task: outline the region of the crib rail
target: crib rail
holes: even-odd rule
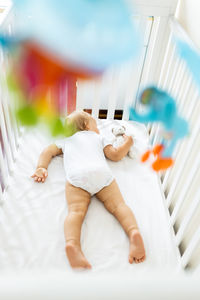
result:
[[[3,202],[3,196],[4,192],[8,185],[10,176],[13,170],[13,165],[16,157],[19,141],[20,131],[14,116],[13,111],[10,100],[12,96],[6,87],[6,80],[5,76],[8,65],[9,58],[8,54],[5,50],[0,47],[0,67],[1,71],[0,82],[1,82],[0,87],[0,198]],[[8,35],[12,35],[13,31],[14,15],[12,7],[12,3],[8,1],[5,1],[0,4],[1,9],[0,22],[1,29]]]
[[[173,274],[164,274],[161,276],[154,274],[152,269],[151,276],[144,274],[133,279],[132,274],[125,272],[119,275],[115,273],[103,274],[99,274],[95,276],[95,274],[77,274],[62,272],[55,272],[47,275],[36,272],[32,274],[28,273],[24,273],[17,276],[13,274],[10,275],[6,274],[1,277],[0,290],[0,295],[2,299],[7,300],[13,299],[20,300],[32,299],[45,300],[52,300],[56,299],[58,294],[60,300],[70,299],[75,300],[79,300],[86,299],[90,300],[111,299],[123,299],[130,300],[134,299],[147,300],[152,299],[156,300],[165,299],[188,300],[188,299],[199,300],[200,289],[198,276],[189,276],[180,273],[178,277]],[[79,288],[75,288],[77,285]]]
[[[178,144],[175,150],[175,163],[173,167],[164,173],[160,175],[161,184],[164,195],[165,202],[170,214],[170,223],[174,230],[174,239],[176,244],[180,251],[180,260],[183,268],[191,268],[200,264],[200,189],[199,185],[200,173],[200,156],[199,152],[200,138],[200,121],[199,117],[200,111],[200,96],[199,91],[192,78],[192,76],[185,63],[178,55],[173,40],[173,35],[179,33],[182,39],[188,43],[192,43],[178,23],[174,20],[171,20],[171,33],[165,55],[165,59],[162,68],[161,75],[158,82],[158,85],[169,92],[177,101],[180,112],[189,123],[190,127],[190,134],[184,141]],[[153,126],[149,137],[153,138],[153,145],[159,141],[159,126]]]

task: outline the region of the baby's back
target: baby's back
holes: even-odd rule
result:
[[[102,137],[98,134],[92,131],[80,131],[70,137],[66,139],[64,150],[64,163],[67,180],[72,184],[79,187],[83,188],[93,194],[98,190],[100,190],[99,186],[100,185],[96,186],[97,181],[101,184],[101,188],[109,183],[114,179],[109,168],[106,161],[103,150],[105,144]]]
[[[64,162],[66,173],[68,173],[75,170],[86,169],[93,167],[101,166],[105,168],[109,168],[108,167],[104,154],[103,149],[104,148],[103,137],[99,134],[92,131],[80,131],[70,137],[66,139],[64,151]]]

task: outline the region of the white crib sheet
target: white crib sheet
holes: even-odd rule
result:
[[[36,183],[30,178],[35,168],[40,151],[51,141],[37,130],[34,130],[25,134],[22,140],[13,176],[6,194],[6,199],[0,210],[0,270],[18,269],[63,270],[72,272],[65,255],[63,225],[67,210],[67,206],[65,198],[65,180],[62,156],[55,157],[49,166],[49,175],[45,183]],[[127,157],[119,162],[108,162],[120,187],[122,193],[126,202],[134,212],[145,243],[147,259],[143,263],[130,265],[128,261],[128,238],[114,217],[106,211],[103,205],[97,199],[93,197],[82,228],[82,248],[87,258],[93,267],[92,272],[113,271],[129,271],[138,274],[149,271],[166,268],[174,269],[177,265],[177,257],[175,249],[172,243],[167,222],[166,213],[160,193],[156,175],[148,166],[144,165]],[[111,129],[114,123],[121,122],[135,135],[141,148],[145,148],[149,140],[144,126],[134,122],[130,123],[119,121],[100,121],[99,125],[104,134],[111,134]]]

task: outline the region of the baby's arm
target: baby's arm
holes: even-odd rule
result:
[[[113,161],[118,161],[122,159],[122,158],[126,156],[130,148],[133,144],[133,140],[131,136],[129,136],[123,135],[124,139],[124,143],[120,146],[116,148],[115,148],[111,145],[107,145],[104,149],[104,153],[107,158]]]
[[[43,150],[39,157],[38,163],[36,169],[36,170],[32,176],[31,177],[37,182],[44,182],[46,178],[48,175],[47,169],[49,164],[51,160],[54,156],[62,154],[62,149],[58,148],[55,144],[52,144]]]

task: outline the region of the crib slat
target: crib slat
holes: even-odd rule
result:
[[[181,112],[181,107],[184,101],[184,99],[182,99],[186,96],[183,95],[188,95],[185,92],[187,86],[187,92],[189,91],[188,78],[187,70],[184,67],[184,72],[181,84],[180,85],[176,98],[176,100],[178,104],[179,109]]]
[[[165,54],[164,59],[161,70],[158,82],[158,86],[159,86],[162,88],[164,88],[164,86],[167,82],[169,75],[170,67],[169,69],[169,65],[168,63],[170,59],[171,61],[173,56],[173,52],[171,53],[170,54],[171,46],[171,34],[170,34]],[[160,129],[160,125],[158,124],[153,124],[151,129],[150,136],[151,141],[152,139],[152,143],[154,146],[157,141],[158,141]],[[164,83],[162,86],[162,82],[164,79]],[[167,67],[167,75],[166,72],[166,65]]]
[[[179,99],[180,97],[181,101],[179,101],[179,110],[183,115],[184,113],[184,108],[186,101],[187,103],[187,99],[189,92],[189,91],[192,87],[193,81],[191,75],[189,78],[188,77],[186,82],[182,87],[182,94],[180,91]]]
[[[1,74],[1,78],[3,86],[1,90],[1,99],[4,112],[8,138],[10,143],[11,151],[13,159],[14,160],[16,156],[17,148],[19,140],[19,127],[18,129],[16,118],[14,114],[13,105],[16,105],[16,101],[15,103],[14,100],[11,107],[12,96],[12,92],[8,90],[7,86],[6,77],[6,70],[9,69],[9,57],[7,52],[2,49],[1,54],[1,67],[3,72]],[[12,37],[12,25],[10,22],[7,26],[7,34]]]
[[[116,103],[117,89],[118,83],[118,79],[119,75],[113,68],[112,72],[111,87],[108,100],[108,108],[107,119],[114,119]]]
[[[4,199],[3,194],[3,193],[1,185],[0,186],[0,206],[3,202],[3,197]]]
[[[154,51],[156,44],[156,40],[158,32],[159,24],[159,18],[148,17],[148,21],[146,16],[142,16],[140,19],[140,25],[139,27],[141,36],[144,36],[143,43],[144,46],[141,55],[139,63],[139,66],[135,66],[134,68],[136,69],[141,68],[141,74],[136,73],[140,76],[136,80],[137,84],[135,84],[135,79],[134,77],[135,92],[135,96],[134,103],[132,103],[132,104],[135,109],[138,103],[137,100],[141,91],[146,84],[148,80],[149,76],[149,73],[151,69]]]
[[[19,145],[19,141],[21,134],[21,128],[19,124],[19,121],[16,119],[14,111],[16,110],[16,101],[12,101],[13,103],[13,107],[9,106],[8,107],[10,110],[11,114],[11,118],[13,126],[12,127],[15,139],[15,141],[16,149],[17,149]],[[10,98],[12,98],[12,94],[11,93]]]
[[[78,110],[82,110],[87,107],[83,106],[85,105],[86,92],[87,84],[84,82],[80,80],[78,80],[77,83],[77,94],[76,109]]]
[[[161,87],[162,89],[166,85],[168,81],[170,76],[169,77],[170,70],[170,66],[172,63],[172,61],[174,53],[174,49],[172,49],[171,44],[171,35],[170,33],[167,45],[165,54],[164,59],[160,73],[159,79],[157,85]],[[158,124],[153,124],[151,128],[150,134],[150,138],[154,146],[158,141],[160,129],[160,125]],[[167,67],[167,72],[166,69],[166,65]],[[165,81],[164,82],[164,83],[161,82]],[[170,60],[170,64],[169,62]]]
[[[155,134],[156,130],[158,126],[159,125],[154,123],[152,126],[150,134],[150,140],[153,141],[153,138]]]
[[[94,85],[94,96],[92,110],[92,116],[97,119],[99,114],[99,110],[100,98],[100,94],[102,81],[100,78],[99,80],[95,80]]]
[[[16,155],[17,151],[16,148],[15,139],[12,132],[13,132],[11,128],[11,121],[8,108],[8,104],[7,101],[11,100],[8,97],[7,93],[5,92],[6,93],[2,93],[1,97],[3,109],[4,110],[6,126],[7,130],[8,137],[10,145],[11,152],[12,154],[12,158],[14,162]]]
[[[10,101],[9,101],[8,102],[8,109],[9,109],[11,113],[12,127],[14,133],[15,139],[16,148],[18,148],[19,143],[19,139],[20,139],[22,133],[21,128],[22,128],[20,124],[18,119],[17,119],[15,115],[15,111],[19,108],[18,105],[17,101],[15,101],[13,93],[10,91],[6,91],[8,92]],[[10,103],[12,100],[12,106],[11,103]]]
[[[131,105],[135,108],[135,103],[132,103],[136,101],[136,95],[141,75],[138,71],[138,70],[142,69],[142,65],[145,59],[146,47],[143,47],[142,52],[140,55],[139,61],[138,63],[134,60],[132,68],[132,73],[131,71],[129,82],[126,91],[125,99],[124,103],[122,120],[129,120],[129,108]],[[147,18],[146,16],[142,16],[137,23],[137,33],[140,33],[140,36],[143,36],[143,44],[147,44],[146,43],[148,32],[148,23]],[[152,27],[152,23],[151,21],[151,25]]]
[[[162,125],[158,124],[156,130],[153,141],[153,145],[155,145],[161,142],[162,137],[161,134],[161,126]]]
[[[190,101],[190,105],[189,108],[184,106],[183,109],[183,114],[185,118],[185,119],[190,120],[192,119],[192,114],[195,113],[196,105],[199,97],[199,93],[197,89],[193,94],[192,92],[191,99],[193,99],[192,101],[188,100]],[[186,101],[185,102],[186,104]]]
[[[171,51],[171,41],[172,37],[170,32],[169,39],[167,45],[161,70],[158,82],[158,87],[161,86],[159,87],[163,88],[162,81],[167,79],[167,77],[169,74],[169,68],[166,76],[166,66],[168,66],[168,63],[169,59],[171,56],[170,49]],[[148,130],[149,130],[151,126],[150,137],[150,138],[152,141],[152,143],[153,145],[158,142],[159,132],[160,132],[160,128],[159,124],[154,124],[152,125],[148,124]]]
[[[154,54],[154,62],[155,74],[152,78],[152,70],[150,73],[150,77],[149,80],[157,84],[159,78],[161,73],[163,62],[163,58],[166,52],[166,48],[168,44],[167,45],[170,36],[170,32],[168,26],[169,22],[169,18],[167,17],[160,17],[159,20],[159,27],[157,37],[157,42],[159,45],[156,50]]]
[[[165,80],[166,76],[166,67],[168,67],[169,58],[171,54],[170,55],[171,48],[172,36],[170,32],[169,39],[167,45],[165,54],[161,70],[158,82],[158,86],[162,87],[163,85],[163,81]]]
[[[8,182],[7,180],[8,176],[8,169],[6,167],[6,162],[3,156],[3,154],[1,144],[0,145],[0,165],[2,178],[4,186],[6,187]]]
[[[185,268],[189,262],[194,251],[197,247],[200,242],[200,225],[199,227],[196,231],[192,239],[187,247],[187,248],[184,253],[181,259],[181,263],[183,268]]]
[[[150,133],[151,129],[152,126],[150,122],[148,123],[147,124],[147,132]]]
[[[128,108],[131,104],[135,109],[138,105],[137,99],[140,93],[143,88],[147,83],[150,76],[150,71],[152,67],[152,61],[155,47],[156,47],[157,36],[160,22],[159,23],[159,18],[148,17],[148,21],[146,16],[140,17],[140,23],[139,28],[141,28],[140,36],[144,36],[143,44],[146,46],[143,48],[138,64],[133,69],[134,73],[130,82],[130,88],[127,89],[127,93],[123,117],[124,121],[129,119],[129,112]],[[141,74],[138,73],[137,69],[142,69]],[[149,18],[152,21],[149,24]],[[130,101],[134,99],[134,102]],[[132,83],[134,79],[134,84]],[[131,98],[132,95],[132,99]]]
[[[178,65],[179,61],[178,58],[174,57],[173,58],[172,62],[173,64],[173,72],[171,77],[170,80],[169,84],[167,88],[168,88],[168,91],[171,91],[176,77],[177,75],[178,69]],[[175,56],[175,51],[174,54]],[[173,62],[174,59],[174,64]]]
[[[132,70],[133,70],[131,74],[130,78],[126,92],[124,104],[122,120],[129,120],[129,107],[131,106],[135,107],[136,97],[137,89],[139,84],[140,76],[140,72],[139,74],[138,69],[140,70],[144,60],[146,50],[147,49],[143,48],[139,61],[137,65],[134,64]]]
[[[189,223],[194,215],[196,211],[196,210],[200,204],[200,189],[199,189],[194,198],[189,208],[189,209],[181,223],[180,227],[176,235],[176,243],[178,246],[181,242],[183,238],[185,231],[186,230]]]
[[[182,82],[183,82],[183,79],[185,75],[185,65],[183,61],[180,61],[179,64],[179,68],[178,70],[176,79],[174,85],[174,92],[173,92],[175,99],[179,100],[177,99],[180,99],[178,97]]]
[[[6,110],[10,120],[11,126],[11,132],[13,133],[14,139],[15,149],[17,149],[19,144],[19,139],[21,135],[21,132],[19,122],[16,118],[15,113],[18,107],[16,106],[18,105],[14,98],[15,97],[12,91],[9,90],[8,87],[6,87],[7,84],[5,76],[3,76],[3,81],[6,88],[4,90],[5,95],[5,99],[4,103],[6,107]],[[3,60],[6,60],[6,56],[5,59]],[[8,68],[8,63],[7,66]]]
[[[200,167],[200,151],[194,161],[193,166],[187,178],[187,182],[185,182],[185,185],[184,185],[180,195],[177,201],[171,216],[171,220],[170,221],[171,225],[174,225],[175,222],[179,211],[185,199],[185,196],[194,178],[197,171]],[[168,204],[169,206],[169,203]]]
[[[151,38],[149,42],[146,56],[145,61],[145,65],[143,70],[143,74],[141,80],[141,85],[139,91],[138,89],[138,94],[139,94],[141,89],[149,80],[149,78],[152,78],[152,73],[151,74],[149,73],[154,71],[155,65],[153,65],[154,61],[153,58],[155,59],[154,55],[156,47],[156,43],[158,38],[159,30],[162,28],[158,25],[160,25],[160,19],[159,17],[155,17],[153,21],[153,25],[151,29]],[[137,99],[137,96],[136,97]]]
[[[6,130],[5,119],[4,120],[4,115],[2,107],[2,103],[0,100],[0,126],[2,131],[2,135],[5,149],[5,152],[7,159],[9,171],[12,172],[13,168],[13,160],[11,151],[10,147]]]
[[[21,134],[20,130],[20,126],[18,121],[16,118],[14,111],[16,111],[17,107],[15,106],[17,105],[16,101],[14,101],[12,92],[10,91],[6,91],[6,97],[5,102],[7,113],[9,117],[11,126],[11,131],[13,135],[14,139],[15,150],[13,151],[16,153],[19,143],[20,134]],[[12,106],[11,104],[12,101]]]
[[[168,83],[170,79],[170,75],[169,75],[172,68],[172,64],[174,59],[175,53],[175,46],[173,46],[175,45],[171,46],[169,50],[170,50],[167,67],[167,69],[164,81],[162,86],[164,87],[164,88],[168,86]]]
[[[181,75],[183,78],[183,73],[182,71],[183,67],[183,63],[177,56],[176,61],[177,67],[175,76],[172,82],[172,79],[171,82],[171,88],[173,91],[173,95],[176,99],[176,97],[175,97],[177,90],[179,90],[181,82],[180,79]]]
[[[141,88],[143,88],[148,82],[148,85],[154,84],[155,79],[156,77],[155,75],[153,76],[152,72],[155,74],[157,68],[157,65],[155,59],[156,58],[155,54],[156,50],[159,53],[161,49],[157,45],[160,43],[157,43],[160,38],[162,38],[163,32],[166,26],[167,22],[167,18],[162,18],[162,23],[160,17],[155,17],[154,16],[153,23],[151,30],[151,36],[146,57],[146,61],[143,73],[144,74],[141,80],[140,88],[138,91],[137,95],[141,92]],[[150,132],[150,139],[152,139],[152,137],[155,131],[155,129],[157,125],[155,124],[148,123],[147,126],[147,131]],[[161,71],[162,73],[162,69],[161,67]]]

